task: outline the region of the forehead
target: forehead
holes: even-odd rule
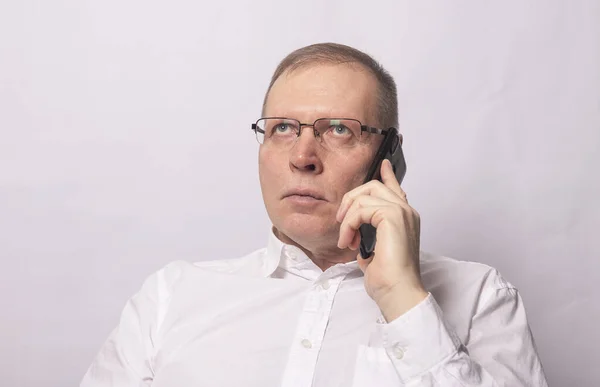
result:
[[[295,69],[289,72],[284,72],[274,83],[269,93],[264,112],[266,116],[282,116],[299,119],[306,122],[325,117],[354,118],[359,120],[364,124],[373,124],[377,87],[376,79],[372,74],[357,65],[343,64],[321,64]]]

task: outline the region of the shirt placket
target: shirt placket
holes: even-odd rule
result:
[[[321,349],[325,332],[331,312],[335,296],[346,273],[330,273],[324,272],[312,285],[306,298],[301,316],[300,316],[286,367],[284,373],[282,387],[308,387],[312,385],[318,357]]]

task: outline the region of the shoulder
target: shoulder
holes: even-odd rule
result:
[[[487,305],[491,305],[498,302],[504,302],[511,303],[518,302],[519,296],[518,291],[496,268],[482,263],[467,261],[463,261],[445,256],[421,252],[421,276],[426,289],[431,292],[444,311],[452,313],[459,311],[463,314],[467,309],[475,312]]]
[[[490,287],[498,289],[516,289],[513,285],[505,279],[497,269],[489,265],[477,262],[466,261],[422,251],[421,254],[421,271],[423,278],[434,282],[461,283],[462,286],[480,284],[481,286]]]
[[[220,275],[234,275],[253,276],[260,275],[265,257],[266,249],[262,248],[254,251],[241,257],[218,259],[194,262],[183,260],[176,260],[167,264],[147,277],[141,290],[155,294],[157,298],[165,297],[172,292],[182,284],[188,282],[196,282],[209,277],[213,278]]]
[[[260,248],[241,257],[216,259],[217,260],[198,261],[191,264],[195,269],[209,272],[231,274],[254,274],[254,269],[261,266],[264,260],[265,260],[266,248]]]

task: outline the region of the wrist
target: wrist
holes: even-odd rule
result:
[[[377,300],[377,304],[385,320],[389,323],[401,316],[426,299],[429,293],[421,285],[407,286],[402,286],[399,284],[393,288]]]

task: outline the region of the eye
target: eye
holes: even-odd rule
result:
[[[285,133],[286,131],[290,129],[290,125],[286,123],[279,123],[275,125],[273,129],[273,132],[281,133]]]
[[[270,131],[271,135],[277,136],[282,137],[280,136],[290,137],[294,135],[294,134],[298,132],[298,121],[283,119],[279,119],[274,122],[272,122],[270,126],[271,130]]]
[[[340,136],[349,135],[350,133],[350,129],[344,125],[340,124],[336,125],[334,125],[330,126],[330,129],[334,135]]]

